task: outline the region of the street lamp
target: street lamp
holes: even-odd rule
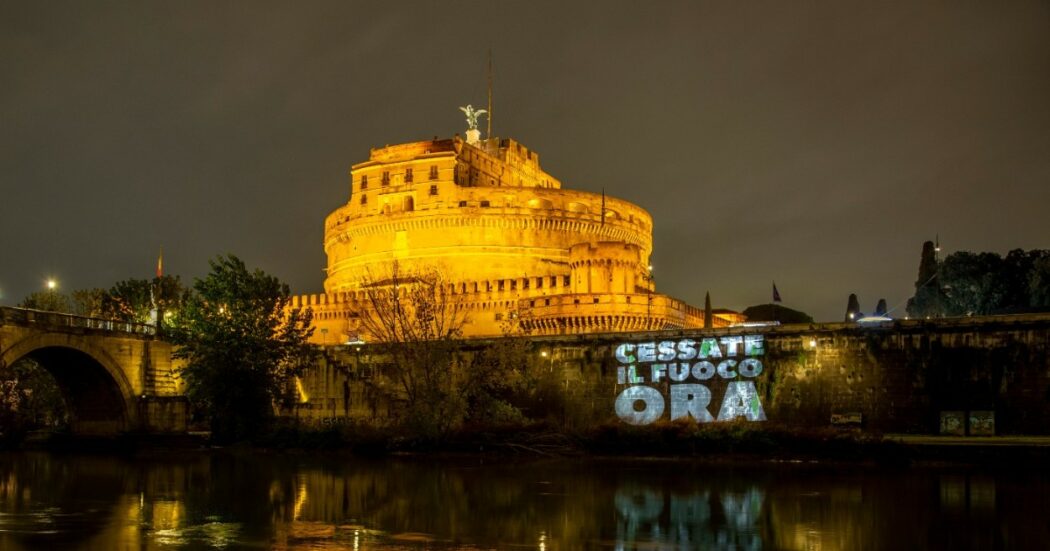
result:
[[[553,371],[553,358],[551,354],[547,350],[543,350],[539,353],[541,357],[548,360],[548,371],[551,372]]]
[[[49,291],[53,291],[57,288],[57,283],[55,279],[51,278],[49,278],[46,283],[47,288]]]

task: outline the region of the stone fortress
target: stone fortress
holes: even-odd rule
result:
[[[293,297],[293,307],[312,307],[317,344],[336,344],[369,339],[359,324],[358,313],[369,304],[362,287],[397,269],[402,275],[429,269],[440,273],[454,299],[467,311],[466,337],[501,336],[509,316],[519,316],[523,329],[535,335],[547,335],[699,328],[704,326],[704,310],[655,291],[649,259],[652,251],[652,216],[635,204],[600,194],[563,189],[560,181],[541,169],[538,154],[512,139],[481,138],[473,127],[466,137],[421,141],[372,149],[368,160],[350,168],[350,200],[326,217],[324,228],[324,248],[328,258],[324,294]],[[712,326],[721,328],[743,320],[742,315],[726,310],[713,311]]]

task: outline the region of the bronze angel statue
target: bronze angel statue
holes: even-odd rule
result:
[[[466,116],[469,130],[477,130],[478,117],[483,114],[487,113],[486,109],[475,110],[472,105],[469,104],[465,107],[460,107],[460,110],[464,112]]]

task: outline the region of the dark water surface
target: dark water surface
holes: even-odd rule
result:
[[[40,452],[0,453],[0,549],[381,549],[811,549],[1050,549],[1050,477],[1038,470],[892,469],[770,463],[740,467],[681,461],[520,461],[492,458],[456,460],[391,459],[372,461],[336,456],[205,453],[155,454],[145,458],[56,455]]]

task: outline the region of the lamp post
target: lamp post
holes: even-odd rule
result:
[[[48,278],[46,281],[47,295],[46,304],[38,305],[36,307],[47,311],[56,312],[62,309],[58,307],[56,297],[57,281],[53,278]]]

